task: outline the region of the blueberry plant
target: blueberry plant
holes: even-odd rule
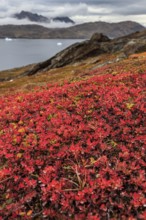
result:
[[[49,85],[43,89],[31,93],[25,94],[21,93],[13,95],[6,95],[0,98],[0,219],[47,219],[66,220],[70,219],[77,220],[104,220],[108,219],[137,220],[142,220],[146,219],[146,143],[145,126],[146,120],[145,115],[146,111],[145,100],[145,96],[146,74],[139,72],[140,73],[125,72],[118,74],[100,74],[95,70],[93,76],[87,80],[76,82],[67,82],[62,85]]]

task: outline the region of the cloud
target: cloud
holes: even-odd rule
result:
[[[0,25],[5,25],[9,24],[18,25],[35,24],[44,26],[48,28],[60,28],[69,27],[73,25],[71,23],[57,22],[52,21],[49,23],[45,23],[39,22],[41,23],[32,22],[27,19],[19,20],[15,18],[7,17],[5,18],[1,18],[0,21]]]
[[[28,22],[27,20],[21,21],[16,20],[11,18],[12,14],[20,12],[22,10],[30,11],[36,13],[41,14],[48,17],[63,16],[68,16],[72,18],[77,23],[102,20],[105,21],[115,22],[125,20],[131,20],[136,21],[146,26],[146,15],[145,11],[146,5],[146,0],[124,0],[120,1],[116,0],[27,0],[23,1],[17,0],[0,0],[0,24],[5,24],[8,22],[16,24]],[[51,27],[55,27],[56,23],[50,23]],[[60,26],[62,24],[56,24]]]

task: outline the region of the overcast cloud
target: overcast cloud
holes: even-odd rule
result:
[[[80,23],[92,21],[98,21],[100,20],[108,22],[117,22],[121,21],[130,20],[138,22],[146,26],[146,0],[67,0],[23,0],[25,1],[19,0],[0,0],[0,24],[21,24],[25,24],[29,22],[27,20],[23,21],[18,21],[11,17],[14,13],[18,13],[22,10],[30,11],[36,13],[49,17],[62,16],[68,16],[72,19],[77,23]],[[49,24],[49,26],[53,27],[54,23]],[[56,26],[60,26],[60,24],[56,24]]]

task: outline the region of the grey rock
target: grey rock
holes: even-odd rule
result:
[[[140,33],[135,33],[135,34],[124,37],[118,38],[113,40],[109,40],[109,38],[102,34],[96,33],[92,36],[90,40],[82,41],[84,42],[74,44],[70,46],[64,50],[60,52],[53,57],[45,61],[35,65],[34,66],[31,70],[23,74],[26,75],[33,75],[39,72],[50,70],[50,69],[62,67],[71,64],[75,64],[76,62],[80,62],[89,58],[97,57],[102,54],[110,54],[117,53],[118,55],[117,60],[114,61],[117,62],[120,60],[124,59],[131,54],[146,51],[146,31],[144,31]]]

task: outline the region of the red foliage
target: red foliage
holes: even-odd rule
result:
[[[143,74],[122,73],[118,75],[107,74],[100,76],[96,75],[88,80],[74,83],[67,83],[62,86],[49,86],[43,90],[28,94],[24,94],[5,96],[0,100],[0,219],[31,219],[37,217],[41,219],[73,219],[77,220],[120,219],[145,219],[146,200],[145,195],[146,190],[145,171],[146,166],[145,155],[146,151],[145,120],[146,109],[144,104],[145,92],[144,93],[146,76]]]

